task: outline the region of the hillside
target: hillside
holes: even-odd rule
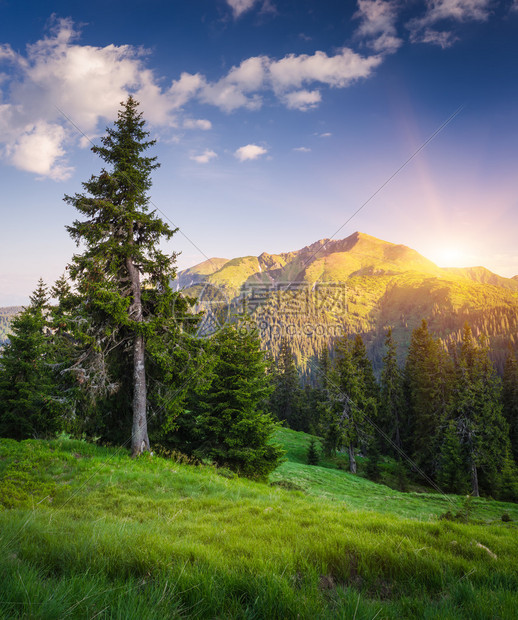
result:
[[[22,306],[11,306],[0,308],[0,346],[6,342],[8,338],[10,322],[15,315],[22,310]]]
[[[362,333],[376,369],[380,368],[385,330],[390,326],[399,345],[399,354],[403,359],[413,330],[425,318],[431,328],[447,345],[459,341],[463,324],[468,320],[476,336],[483,332],[489,336],[495,362],[500,369],[506,356],[508,343],[518,347],[518,279],[500,277],[481,267],[461,269],[442,269],[410,248],[380,240],[357,231],[348,238],[340,240],[321,240],[300,250],[276,255],[265,254],[236,258],[226,262],[216,271],[199,276],[198,286],[193,286],[191,292],[198,293],[209,284],[213,294],[232,301],[233,310],[252,312],[261,328],[263,345],[276,353],[282,335],[288,335],[301,367],[336,335]],[[180,272],[178,282],[186,282],[184,272]],[[202,307],[210,312],[212,308],[210,303]]]
[[[104,448],[63,438],[49,442],[0,440],[0,600],[2,617],[77,618],[93,617],[144,618],[374,618],[514,618],[518,599],[516,506],[475,499],[471,524],[438,520],[439,513],[460,508],[463,498],[401,493],[328,467],[312,467],[302,463],[309,436],[284,429],[277,438],[287,447],[289,460],[273,475],[274,486],[234,478],[227,470],[176,462],[157,457],[132,460],[124,449]],[[500,517],[506,511],[514,521],[503,523]]]

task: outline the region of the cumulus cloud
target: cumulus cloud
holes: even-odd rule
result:
[[[9,77],[2,82],[5,103],[1,108],[0,129],[1,153],[4,159],[21,169],[58,180],[66,179],[73,170],[65,163],[66,148],[77,139],[77,131],[72,129],[60,111],[64,111],[86,133],[95,133],[100,120],[113,118],[121,101],[127,97],[128,92],[133,92],[141,103],[147,119],[154,124],[175,125],[174,105],[171,99],[160,91],[153,73],[143,65],[143,52],[130,46],[109,45],[105,47],[82,46],[75,42],[78,36],[70,20],[60,20],[55,23],[50,35],[27,47],[26,55],[19,54],[6,45],[2,46],[0,61],[9,65]]]
[[[253,8],[254,5],[258,3],[258,0],[226,0],[228,5],[232,8],[233,13],[236,18]]]
[[[397,37],[396,24],[397,16],[397,6],[395,2],[391,0],[358,0],[358,9],[353,17],[360,20],[360,24],[356,32],[356,36],[367,39],[368,43],[376,52],[383,53],[393,53],[401,46],[402,40]]]
[[[290,54],[282,59],[269,62],[269,75],[275,92],[282,92],[291,89],[298,89],[305,84],[313,82],[319,82],[332,87],[343,88],[348,86],[353,82],[359,79],[368,77],[376,66],[380,65],[382,59],[378,56],[364,57],[347,48],[343,48],[335,56],[328,56],[325,52],[317,51],[312,55],[303,54],[299,55]]]
[[[310,91],[306,90],[300,90],[285,94],[284,99],[287,107],[291,109],[296,109],[305,111],[316,107],[321,100],[321,93],[317,90]]]
[[[301,146],[303,147],[297,147],[293,148],[293,151],[306,153],[311,152],[311,149],[307,147]]]
[[[217,154],[214,150],[206,149],[202,154],[198,155],[191,155],[190,159],[200,164],[204,164],[208,163],[213,159],[217,158]]]
[[[27,47],[23,54],[6,45],[0,45],[0,157],[21,169],[58,180],[67,178],[72,170],[66,159],[68,151],[78,144],[83,147],[89,144],[67,120],[65,114],[89,137],[99,136],[105,124],[115,117],[121,101],[131,92],[140,103],[145,117],[155,129],[174,128],[209,130],[212,123],[206,119],[194,119],[187,116],[186,106],[194,102],[214,106],[229,114],[239,108],[255,110],[275,99],[290,109],[305,111],[317,106],[323,98],[323,87],[344,88],[361,79],[368,78],[382,61],[382,54],[363,56],[345,47],[332,56],[318,50],[313,54],[290,54],[280,59],[258,56],[245,59],[217,80],[209,81],[202,73],[184,73],[167,85],[146,66],[148,51],[128,45],[98,47],[79,44],[79,34],[70,19],[56,20],[47,36]]]
[[[408,22],[407,26],[410,31],[410,41],[415,42],[420,42],[437,44],[444,48],[452,45],[458,39],[451,30],[451,22],[485,21],[488,19],[493,2],[489,0],[426,0],[426,11],[423,16],[414,18]],[[440,23],[444,23],[450,27],[437,30],[435,26]]]
[[[266,56],[252,57],[243,61],[240,65],[231,69],[226,76],[213,83],[204,83],[199,97],[201,101],[217,106],[227,112],[243,107],[250,109],[258,109],[262,103],[260,95],[256,91],[261,90],[264,86],[269,60]]]
[[[236,158],[243,162],[249,160],[254,160],[267,153],[267,149],[258,145],[252,144],[248,144],[237,149],[234,154]]]
[[[183,123],[183,127],[187,129],[198,129],[206,131],[212,129],[212,124],[209,120],[203,119],[185,119]]]

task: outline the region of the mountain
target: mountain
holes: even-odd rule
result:
[[[183,289],[200,283],[208,276],[221,269],[228,261],[228,259],[222,258],[212,258],[180,272],[179,273],[176,280],[177,289]]]
[[[14,316],[22,310],[22,306],[11,306],[7,307],[0,307],[0,347],[8,341],[9,328],[10,322]]]
[[[411,248],[381,240],[360,232],[356,232],[347,238],[339,240],[322,239],[297,251],[236,258],[231,260],[215,259],[209,268],[206,262],[178,274],[178,286],[196,294],[211,288],[211,299],[228,299],[234,311],[246,308],[257,320],[261,328],[263,344],[276,354],[281,335],[288,336],[299,363],[303,368],[311,357],[340,334],[362,334],[375,366],[380,368],[385,332],[390,325],[399,344],[400,357],[404,357],[413,330],[425,318],[431,328],[448,346],[459,341],[464,322],[469,321],[475,334],[485,333],[490,337],[495,362],[500,368],[506,355],[507,343],[518,346],[518,278],[503,278],[482,267],[442,269]],[[216,260],[223,261],[220,268],[215,270]]]

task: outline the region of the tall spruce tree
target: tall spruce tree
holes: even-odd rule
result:
[[[330,388],[332,405],[331,410],[332,414],[328,431],[332,430],[336,438],[336,446],[346,445],[348,450],[350,469],[351,473],[356,473],[357,469],[355,452],[365,427],[365,414],[373,415],[375,411],[375,404],[373,399],[366,397],[362,370],[357,365],[353,356],[353,345],[345,336],[336,343],[336,359],[330,383]]]
[[[170,284],[174,276],[175,254],[167,255],[160,250],[160,243],[171,238],[175,232],[150,209],[148,192],[151,187],[151,174],[159,165],[154,158],[143,155],[156,142],[150,139],[136,101],[131,95],[122,105],[113,128],[108,128],[101,145],[91,148],[109,167],[83,184],[84,193],[64,197],[84,218],[67,227],[71,237],[85,249],[81,254],[75,255],[69,268],[71,277],[77,288],[80,310],[86,318],[87,329],[82,332],[85,342],[97,359],[117,349],[126,361],[121,367],[130,367],[131,379],[127,387],[132,403],[132,453],[135,457],[149,448],[147,424],[147,403],[146,348],[160,358],[160,340],[174,330],[174,304],[176,299]]]
[[[510,438],[514,460],[518,465],[518,361],[514,352],[510,350],[504,366],[502,399],[503,401],[503,412],[509,426],[510,432]]]
[[[449,385],[448,379],[449,373],[449,359],[439,340],[433,337],[428,330],[427,322],[423,320],[421,326],[413,331],[408,355],[405,368],[405,382],[408,404],[408,444],[403,446],[412,452],[414,459],[427,474],[432,475],[437,467],[440,438],[440,430],[446,417]]]
[[[488,493],[498,496],[504,476],[514,478],[513,467],[510,461],[509,429],[502,412],[500,382],[489,356],[489,349],[485,338],[481,337],[478,342],[474,339],[470,326],[466,324],[463,331],[462,342],[457,357],[455,377],[450,409],[450,416],[455,422],[460,441],[466,453],[467,466],[471,480],[471,494],[478,497],[481,488]]]
[[[301,418],[301,391],[298,374],[293,355],[288,339],[284,335],[281,339],[279,355],[275,367],[273,374],[274,391],[271,396],[270,403],[272,413],[281,421],[286,421],[290,428],[301,431],[308,431],[307,426]]]
[[[379,402],[380,392],[378,384],[376,381],[371,361],[370,360],[367,355],[367,351],[361,335],[357,334],[354,339],[352,346],[352,355],[353,361],[360,372],[362,376],[364,387],[364,397],[373,399],[373,401],[377,403]]]
[[[381,400],[379,418],[379,422],[383,431],[396,447],[394,449],[391,443],[383,440],[383,444],[386,450],[393,453],[402,448],[402,429],[404,418],[405,407],[403,385],[403,375],[398,365],[397,358],[396,344],[393,339],[392,334],[392,329],[389,328],[385,341],[386,352],[383,358],[383,364],[381,374]]]

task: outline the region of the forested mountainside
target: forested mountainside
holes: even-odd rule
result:
[[[22,306],[11,306],[7,307],[0,307],[0,346],[6,342],[8,338],[9,329],[10,321],[16,314],[22,310]]]
[[[414,328],[425,318],[429,327],[448,346],[459,341],[464,323],[468,321],[475,335],[483,333],[489,337],[494,361],[501,371],[509,346],[518,347],[518,277],[503,278],[482,267],[441,269],[411,248],[387,242],[356,231],[344,240],[323,239],[298,251],[230,259],[213,259],[179,273],[177,287],[202,296],[211,322],[226,320],[221,306],[228,302],[234,312],[249,311],[260,324],[263,345],[277,355],[281,336],[288,336],[299,365],[304,368],[308,360],[337,336],[344,334],[362,334],[376,370],[380,369],[384,336],[388,327],[392,327],[394,337],[398,344],[400,358],[404,357]]]

